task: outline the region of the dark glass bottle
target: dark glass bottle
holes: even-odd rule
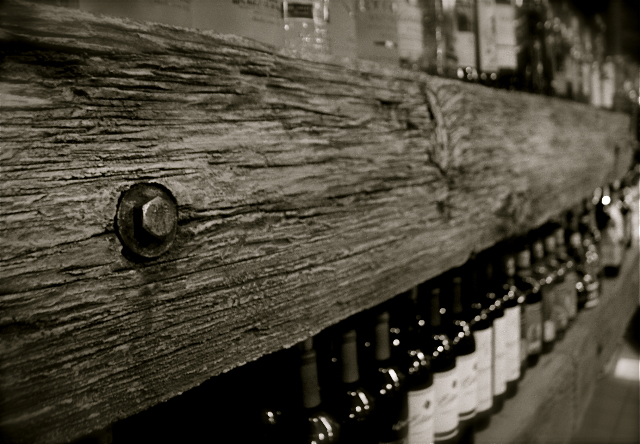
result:
[[[313,347],[313,342],[311,338],[301,343],[299,347],[301,351],[300,360],[300,376],[302,388],[302,406],[303,408],[302,417],[295,428],[295,442],[312,444],[320,442],[327,443],[339,443],[340,427],[333,417],[324,411],[321,401],[316,358],[316,353]]]
[[[553,312],[556,287],[555,275],[549,268],[545,260],[545,256],[543,242],[541,238],[537,236],[532,243],[532,253],[534,261],[532,265],[533,274],[534,278],[538,281],[542,295],[542,353],[548,353],[553,350],[556,339],[556,323]]]
[[[578,308],[577,301],[577,291],[576,286],[579,279],[577,269],[577,263],[568,253],[566,242],[566,229],[562,226],[557,226],[554,231],[554,235],[556,240],[556,256],[564,268],[564,280],[565,284],[564,301],[569,326],[574,321],[577,315]]]
[[[253,370],[254,378],[249,377],[250,372],[246,374],[247,380],[247,389],[257,400],[257,409],[252,411],[254,425],[249,432],[253,441],[269,444],[292,444],[291,428],[287,420],[291,420],[291,410],[298,407],[298,399],[292,400],[292,390],[283,389],[283,384],[288,375],[278,369],[285,367],[290,374],[295,373],[295,365],[288,350],[263,357],[254,364],[258,371]],[[227,404],[226,408],[232,407]]]
[[[515,21],[516,19],[516,7],[513,0],[496,0],[495,4],[496,18],[496,36],[498,77],[497,81],[498,87],[506,89],[516,89],[517,85],[517,45]]]
[[[374,433],[380,443],[386,443],[400,444],[405,442],[408,434],[408,402],[405,376],[391,360],[391,349],[389,331],[389,313],[385,311],[376,316],[375,334],[374,371],[370,373],[367,383],[370,392],[374,397],[375,405],[375,411],[373,415]]]
[[[403,370],[407,376],[409,415],[408,443],[434,442],[435,401],[435,388],[433,384],[433,375],[431,369],[431,356],[426,350],[430,343],[425,336],[424,322],[421,315],[418,300],[418,290],[415,288],[406,294],[401,302],[403,307],[401,315],[402,319],[401,349],[403,354],[400,358]]]
[[[604,187],[602,196],[600,200],[596,205],[596,219],[601,235],[600,252],[604,275],[608,277],[614,277],[618,275],[622,263],[624,248],[623,244],[624,240],[624,225],[623,218],[620,208],[620,203],[617,192],[617,184],[612,187]]]
[[[485,307],[486,299],[479,281],[479,265],[476,258],[471,265],[470,278],[472,297],[471,310],[472,318],[470,324],[476,344],[477,362],[477,406],[474,426],[477,431],[486,429],[490,425],[493,403],[493,387],[492,383],[493,371],[493,317]]]
[[[526,328],[527,366],[532,367],[537,364],[542,350],[542,294],[540,290],[540,285],[534,277],[531,267],[531,257],[528,244],[524,243],[520,245],[516,258],[517,274],[521,281],[530,285],[530,290],[527,295],[524,307]]]
[[[335,401],[334,413],[341,426],[341,442],[345,443],[356,442],[365,444],[376,443],[374,433],[373,414],[375,407],[373,397],[361,386],[357,356],[356,329],[348,329],[341,334],[340,358],[341,366],[341,386]]]
[[[553,305],[553,317],[556,333],[556,340],[559,341],[563,339],[565,332],[568,327],[569,318],[566,303],[566,295],[568,291],[566,287],[566,269],[565,264],[558,259],[557,254],[556,238],[549,228],[545,229],[544,246],[546,255],[545,260],[548,268],[554,277],[553,295],[551,297]]]
[[[442,321],[442,315],[447,311],[440,305],[440,296],[441,290],[437,280],[433,280],[426,285],[420,286],[421,293],[419,297],[430,297],[430,321],[428,335],[431,342],[430,352],[431,356],[431,366],[435,396],[434,443],[452,443],[457,442],[458,434],[458,392],[459,386],[456,368],[456,360],[451,341],[447,333],[446,327]],[[428,296],[423,293],[428,290]]]
[[[453,352],[456,356],[456,366],[458,374],[459,388],[458,402],[459,430],[459,443],[473,443],[473,428],[477,405],[477,355],[475,339],[471,330],[470,323],[472,316],[470,304],[467,300],[468,293],[464,295],[462,285],[462,277],[455,270],[451,280],[452,288],[450,310],[447,311],[446,322],[449,328],[449,335],[451,339]]]
[[[569,238],[569,246],[568,253],[576,261],[578,277],[578,282],[576,283],[577,303],[578,310],[594,307],[599,303],[600,283],[597,277],[597,267],[593,264],[597,259],[594,255],[593,251],[585,250],[581,232],[578,228],[578,220],[574,215],[571,219]]]
[[[493,273],[493,264],[495,259],[493,255],[487,255],[487,261],[485,266],[485,270],[486,285],[485,283],[486,306],[490,314],[493,318],[493,359],[492,367],[493,405],[492,412],[496,413],[502,410],[506,396],[506,344],[508,331],[507,330],[507,320],[504,315],[504,309],[502,305],[502,297],[497,295],[496,291],[501,292],[501,288],[495,285]],[[495,253],[491,249],[488,253]]]
[[[506,252],[503,257],[502,292],[502,297],[507,329],[506,338],[506,397],[511,398],[517,393],[518,383],[521,377],[522,359],[521,345],[523,336],[521,331],[522,325],[522,312],[521,308],[525,300],[524,292],[519,289],[515,279],[516,271],[515,258],[511,252]]]
[[[623,180],[621,185],[622,187],[620,204],[621,202],[621,212],[623,219],[624,232],[623,239],[623,244],[626,249],[630,248],[633,242],[633,233],[634,219],[632,207],[634,198],[633,197],[632,174],[627,174]]]
[[[526,0],[517,7],[519,24],[517,33],[519,50],[518,59],[518,70],[523,79],[523,83],[525,91],[541,94],[549,94],[551,89],[552,72],[548,55],[548,41],[546,35],[548,30],[545,26],[547,12],[543,2],[535,0]]]
[[[599,226],[598,217],[595,205],[601,202],[602,194],[602,188],[597,188],[591,201],[586,198],[583,202],[582,211],[579,223],[579,229],[581,236],[584,251],[587,258],[587,265],[589,272],[599,283],[601,287],[604,276],[602,261],[601,250],[602,233],[598,227]],[[589,303],[585,307],[589,308]]]

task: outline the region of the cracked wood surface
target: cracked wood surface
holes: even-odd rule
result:
[[[72,439],[168,399],[220,373],[297,342],[350,315],[377,304],[466,260],[471,251],[484,249],[507,235],[524,232],[585,197],[592,189],[626,170],[632,148],[628,116],[565,101],[489,89],[364,62],[343,65],[330,58],[304,60],[288,58],[259,43],[209,32],[96,16],[78,11],[7,0],[0,9],[0,146],[0,356],[0,429],[7,439],[28,442],[58,442]],[[126,258],[113,228],[119,194],[138,181],[160,183],[172,191],[180,208],[177,241],[167,255],[139,264]]]

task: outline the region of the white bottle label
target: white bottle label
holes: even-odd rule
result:
[[[520,318],[520,359],[521,363],[526,361],[528,356],[528,349],[527,328],[526,309],[526,305],[522,305],[520,309],[521,313]]]
[[[493,344],[494,348],[493,377],[493,395],[502,395],[506,390],[506,350],[507,320],[503,315],[502,317],[496,318],[494,322],[494,329]]]
[[[477,364],[478,371],[477,376],[477,386],[478,390],[477,403],[477,412],[484,412],[491,408],[493,403],[492,380],[492,362],[493,346],[492,342],[493,330],[491,327],[487,329],[475,331],[474,336],[476,342]]]
[[[537,302],[533,304],[527,304],[525,307],[525,315],[527,335],[527,347],[528,355],[539,353],[542,347],[542,311],[541,302]]]
[[[551,284],[551,286],[546,286],[543,290],[543,294],[542,307],[543,311],[542,315],[543,317],[543,342],[553,342],[556,337],[556,325],[554,313],[555,291],[554,287],[557,287],[557,284]]]
[[[546,320],[544,321],[543,332],[543,338],[544,342],[552,342],[555,340],[556,332],[555,324],[553,320]]]
[[[587,294],[587,300],[585,304],[585,308],[592,308],[598,305],[599,301],[600,293],[599,284],[598,280],[590,283],[586,286]]]
[[[470,354],[456,357],[456,367],[458,371],[459,387],[458,412],[461,420],[466,420],[471,418],[475,415],[475,411],[477,406],[477,351]]]
[[[457,434],[458,418],[458,386],[457,369],[455,368],[442,373],[434,373],[434,379],[435,395],[436,399],[434,429],[434,436],[440,440],[444,440],[453,437]]]
[[[409,391],[408,396],[409,413],[408,442],[413,443],[432,443],[434,439],[435,387],[432,385],[425,389],[413,391]]]
[[[520,375],[520,362],[521,357],[520,353],[521,327],[521,313],[520,306],[516,305],[505,310],[505,315],[507,332],[506,335],[506,351],[505,355],[507,369],[506,370],[506,381],[514,381],[518,379]]]

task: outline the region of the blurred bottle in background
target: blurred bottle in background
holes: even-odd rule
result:
[[[399,65],[397,14],[398,7],[395,0],[357,0],[355,14],[358,58],[395,66]]]

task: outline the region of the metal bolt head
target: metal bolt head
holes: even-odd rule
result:
[[[167,252],[175,241],[178,229],[178,211],[176,201],[169,189],[159,184],[147,183],[140,183],[132,186],[121,195],[118,205],[115,223],[116,233],[124,247],[123,253],[134,260],[156,258]],[[130,257],[129,253],[134,253]]]
[[[157,196],[142,206],[142,226],[146,232],[159,239],[163,239],[172,233],[177,222],[176,215],[167,201],[161,197]]]

